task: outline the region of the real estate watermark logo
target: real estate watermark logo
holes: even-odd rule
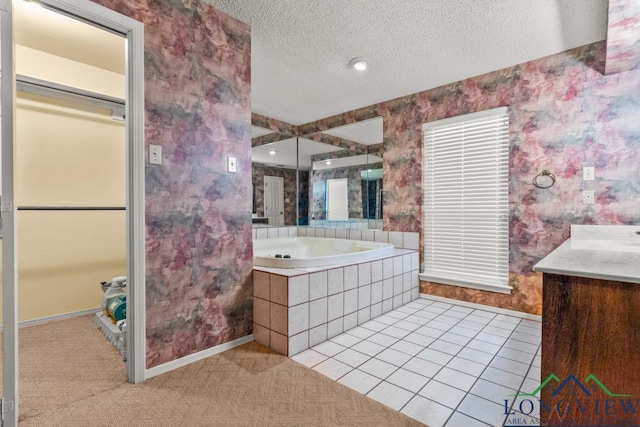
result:
[[[541,413],[553,415],[560,419],[569,420],[576,415],[585,414],[613,420],[611,425],[638,425],[633,421],[640,417],[640,400],[628,394],[614,393],[601,381],[594,374],[590,374],[582,382],[572,373],[562,380],[555,374],[550,374],[536,389],[528,393],[519,393],[510,398],[504,400],[504,413],[507,417],[504,427],[512,427],[526,425],[539,425]],[[541,391],[552,387],[548,400],[543,400],[539,398]]]

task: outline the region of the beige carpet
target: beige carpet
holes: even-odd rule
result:
[[[20,368],[21,426],[315,426],[418,426],[422,424],[384,406],[256,343],[251,343],[195,363],[136,385],[126,384],[124,363],[117,352],[92,323],[90,316],[20,329]]]

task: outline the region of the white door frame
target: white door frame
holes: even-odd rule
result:
[[[282,177],[265,175],[263,179],[264,181],[264,192],[265,196],[263,198],[265,205],[265,209],[264,216],[269,218],[269,225],[281,226],[284,225],[284,178]],[[267,185],[276,183],[280,190],[280,196],[278,200],[278,209],[275,208],[276,215],[268,216],[266,210],[266,203]],[[276,224],[273,224],[271,220],[272,218],[276,218]],[[270,210],[273,214],[274,209],[272,208]]]
[[[55,11],[120,34],[126,38],[126,89],[125,101],[127,152],[126,159],[127,188],[126,197],[127,251],[127,323],[128,327],[127,340],[127,380],[133,384],[145,381],[146,366],[145,309],[145,214],[144,182],[145,162],[144,127],[144,27],[142,23],[87,0],[39,0],[42,5]]]

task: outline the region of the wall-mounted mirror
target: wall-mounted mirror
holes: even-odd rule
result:
[[[382,229],[383,183],[382,174],[382,118],[377,118],[355,123],[300,137],[275,133],[270,129],[252,126],[252,152],[253,220],[254,226],[305,225],[331,227]]]
[[[338,149],[326,153],[311,155],[309,225],[326,227],[382,229],[383,183],[382,159],[383,119],[378,117],[375,118],[334,128],[306,136],[311,139],[322,142],[325,146],[333,147]]]

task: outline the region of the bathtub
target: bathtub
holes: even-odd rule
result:
[[[364,261],[386,255],[394,254],[394,245],[387,243],[339,239],[310,237],[292,237],[288,238],[260,239],[254,241],[254,266],[282,268],[294,268],[315,267],[336,264],[344,264]],[[275,257],[279,255],[283,257]]]

